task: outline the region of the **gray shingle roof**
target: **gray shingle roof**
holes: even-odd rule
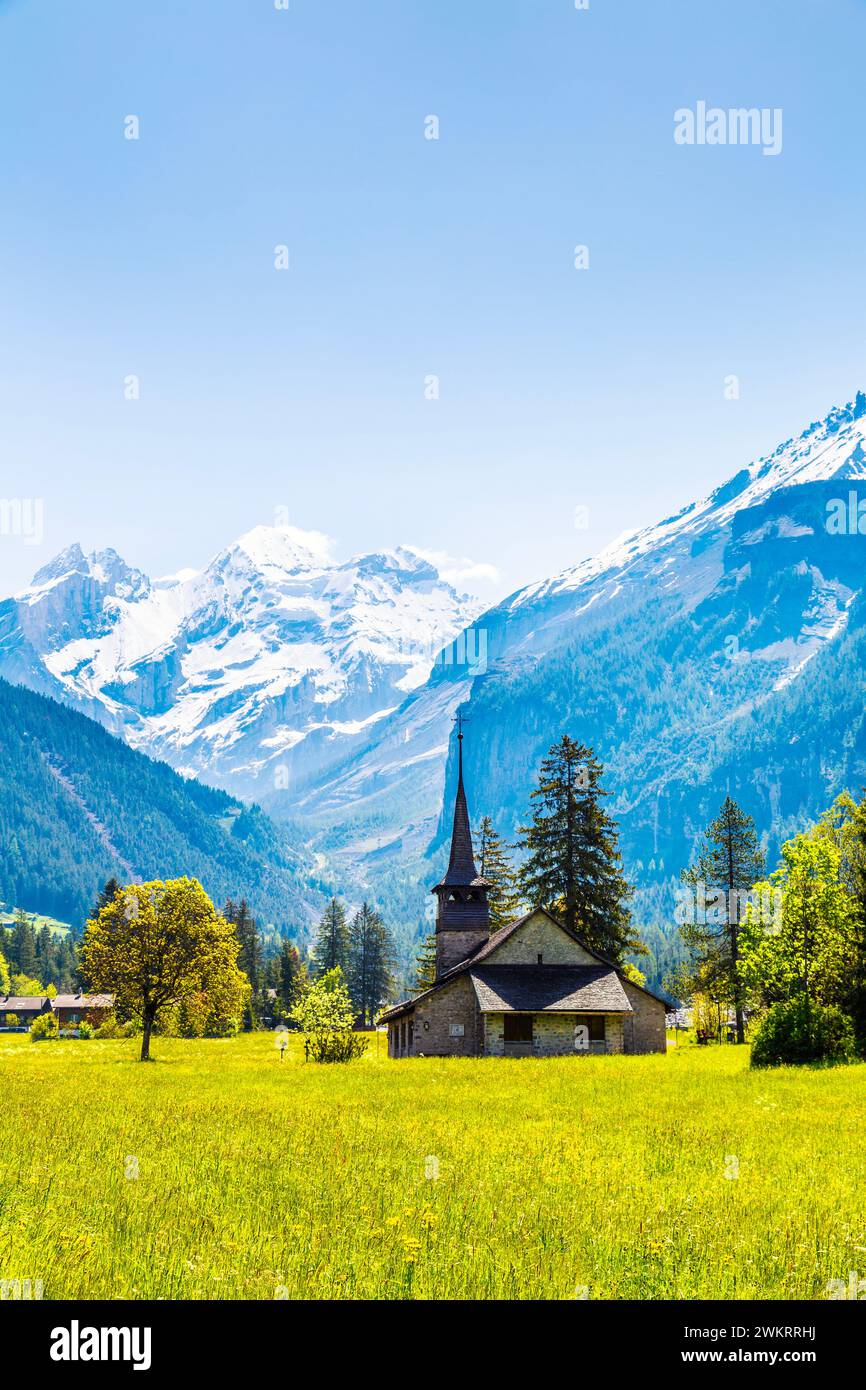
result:
[[[110,1009],[114,1007],[115,999],[114,994],[95,994],[91,995],[81,994],[59,994],[51,1001],[53,1009]]]
[[[507,924],[494,933],[471,955],[453,967],[430,987],[414,997],[391,1007],[380,1015],[380,1022],[392,1021],[413,1011],[417,1003],[449,984],[456,978],[468,971],[474,971],[508,939],[517,932],[537,913],[541,913],[604,967],[614,972],[620,978],[621,972],[591,948],[574,932],[568,928],[542,906],[531,909],[521,917]],[[670,1000],[644,986],[629,982],[632,987],[670,1008]],[[517,966],[521,972],[538,967],[526,966]]]
[[[580,1012],[631,1013],[631,1007],[616,971],[609,966],[507,965],[491,965],[470,968],[470,976],[482,1012]]]
[[[0,1011],[6,1012],[27,1011],[41,1011],[46,1001],[47,996],[0,996]]]

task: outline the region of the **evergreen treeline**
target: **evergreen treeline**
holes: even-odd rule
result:
[[[255,911],[278,931],[297,931],[307,920],[310,899],[319,896],[304,858],[292,845],[289,829],[274,826],[258,808],[244,806],[223,792],[183,778],[167,766],[134,751],[90,719],[54,701],[0,681],[0,900],[82,927],[101,882],[114,874],[126,881],[191,875],[199,879],[214,901],[224,901],[246,885],[254,885]]]
[[[22,910],[16,910],[12,927],[0,927],[0,993],[25,994],[38,993],[53,984],[58,993],[75,992],[78,987],[77,962],[75,944],[71,934],[59,935],[51,932],[47,926],[37,929],[29,916]],[[5,959],[5,972],[2,964]]]

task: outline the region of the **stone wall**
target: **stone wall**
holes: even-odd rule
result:
[[[540,1013],[533,1015],[533,1039],[531,1043],[504,1042],[504,1014],[484,1014],[484,1055],[512,1057],[570,1055],[588,1055],[575,1049],[574,1038],[575,1014]],[[618,1015],[607,1015],[605,1027],[606,1036],[604,1042],[590,1042],[589,1053],[618,1053],[624,1051],[623,1017]]]
[[[462,963],[489,939],[487,931],[473,928],[469,930],[441,929],[437,928],[436,937],[436,969],[437,979],[454,967]]]
[[[621,977],[621,982],[633,1012],[626,1020],[625,1039],[625,1051],[633,1053],[667,1052],[666,1031],[666,1013],[664,1004]]]
[[[543,914],[539,913],[530,918],[521,929],[506,940],[486,958],[492,964],[537,964],[541,954],[543,964],[572,965],[597,965],[599,961]]]
[[[440,1056],[476,1056],[482,1052],[482,1020],[473,986],[468,974],[458,976],[453,982],[418,1002],[415,1007],[413,1055]],[[455,1034],[452,1029],[462,1027],[462,1034]]]

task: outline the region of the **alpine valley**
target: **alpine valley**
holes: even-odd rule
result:
[[[540,759],[563,731],[593,746],[605,766],[611,813],[619,819],[625,869],[637,886],[634,908],[661,970],[677,875],[728,790],[756,820],[771,862],[782,839],[819,814],[839,791],[866,783],[866,728],[864,724],[866,520],[858,527],[860,496],[866,497],[866,394],[735,474],[712,494],[652,527],[627,534],[594,558],[519,591],[483,614],[424,558],[407,547],[336,564],[324,537],[290,528],[258,528],[218,555],[202,572],[153,582],[110,550],[87,556],[75,545],[38,572],[28,590],[0,603],[0,676],[90,715],[136,750],[248,802],[300,833],[318,882],[309,892],[312,912],[325,884],[377,899],[408,939],[422,926],[424,893],[441,862],[456,771],[453,717],[459,707],[468,718],[464,765],[474,817],[488,813],[502,836],[512,837],[521,822]]]

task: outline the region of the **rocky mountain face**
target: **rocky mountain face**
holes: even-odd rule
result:
[[[339,564],[331,560],[326,538],[287,527],[261,527],[216,556],[203,572],[154,582],[126,565],[112,549],[88,556],[75,544],[38,572],[28,590],[0,604],[0,675],[76,706],[138,748],[184,772],[256,799],[295,787],[342,756],[371,727],[389,716],[427,677],[437,651],[467,623],[473,611],[469,600],[458,595],[426,560],[404,548]]]
[[[620,819],[626,868],[638,885],[637,911],[650,916],[669,911],[672,887],[700,832],[728,790],[755,816],[771,858],[780,840],[818,814],[841,788],[866,783],[866,725],[864,721],[866,520],[866,396],[862,395],[740,472],[706,498],[654,526],[626,535],[591,560],[517,593],[475,620],[473,646],[485,652],[484,670],[438,664],[427,683],[369,735],[350,761],[326,774],[300,800],[297,808],[317,819],[335,854],[374,878],[399,858],[441,854],[455,777],[452,718],[458,706],[469,716],[464,752],[473,813],[490,813],[505,836],[517,831],[541,757],[564,730],[593,746],[606,765],[612,812]]]

